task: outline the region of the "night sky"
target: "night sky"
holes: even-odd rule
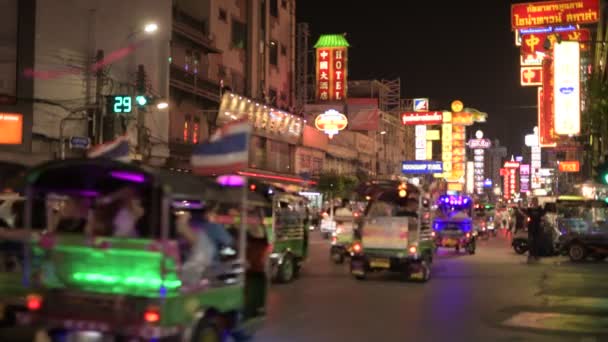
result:
[[[402,98],[427,97],[431,99],[431,109],[448,109],[452,100],[461,99],[467,107],[472,107],[488,113],[488,122],[479,126],[488,138],[500,140],[501,144],[507,146],[510,154],[519,154],[525,135],[531,133],[537,118],[536,103],[536,87],[520,87],[519,74],[519,50],[514,44],[514,35],[510,28],[510,3],[527,1],[420,0],[406,1],[301,0],[297,2],[297,21],[310,23],[312,46],[321,33],[347,33],[347,39],[351,45],[349,52],[349,80],[392,78],[401,77]]]

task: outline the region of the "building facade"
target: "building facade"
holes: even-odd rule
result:
[[[163,163],[168,154],[166,145],[168,120],[167,110],[149,106],[144,116],[138,119],[137,110],[117,117],[106,111],[107,96],[115,94],[135,95],[136,70],[141,64],[146,70],[146,86],[150,95],[157,99],[166,99],[168,95],[168,64],[171,21],[171,0],[98,1],[90,0],[62,0],[54,1],[32,0],[7,0],[2,2],[2,15],[13,14],[16,21],[8,21],[1,25],[17,25],[18,31],[13,27],[1,31],[16,33],[16,39],[3,44],[2,53],[8,55],[13,49],[17,62],[2,65],[2,75],[16,75],[13,80],[4,76],[1,83],[17,83],[3,91],[0,112],[19,114],[22,118],[20,143],[0,145],[1,157],[29,163],[65,156],[82,156],[83,149],[69,149],[69,137],[90,137],[93,144],[102,142],[103,128],[111,128],[116,121],[121,122],[124,129],[116,134],[128,133],[135,146],[144,140],[148,143],[145,149],[140,149],[151,163]],[[147,139],[138,139],[138,127],[146,126]],[[158,30],[144,31],[144,27],[153,22]]]

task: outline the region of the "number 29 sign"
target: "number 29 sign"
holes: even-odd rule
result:
[[[108,96],[107,100],[108,104],[108,112],[115,114],[123,114],[123,113],[127,114],[132,112],[133,108],[133,99],[131,96],[123,95],[111,95],[113,96]]]

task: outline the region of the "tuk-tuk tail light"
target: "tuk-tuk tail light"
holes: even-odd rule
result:
[[[40,295],[32,294],[31,294],[26,297],[26,305],[29,311],[36,311],[38,310],[42,307],[43,299]]]
[[[415,246],[410,246],[409,249],[409,253],[412,254],[417,254],[417,247]]]
[[[161,316],[158,307],[150,307],[144,312],[143,316],[144,320],[148,323],[158,323],[160,320]]]
[[[361,252],[362,248],[360,244],[359,243],[355,243],[353,246],[353,251],[357,253]]]

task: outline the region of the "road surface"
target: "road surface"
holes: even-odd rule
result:
[[[332,265],[328,257],[328,244],[313,233],[310,259],[304,267],[300,278],[291,284],[274,286],[270,294],[268,323],[258,337],[260,341],[278,342],[321,341],[521,341],[608,341],[608,263],[572,264],[562,257],[544,259],[539,264],[527,265],[525,256],[516,255],[505,238],[500,236],[479,243],[477,255],[457,254],[451,250],[441,250],[432,267],[433,277],[427,284],[409,283],[390,275],[378,274],[367,280],[359,281],[350,276],[346,265]]]
[[[337,341],[489,341],[497,342],[542,341],[560,342],[564,341],[593,342],[608,341],[608,263],[571,264],[564,258],[547,258],[532,266],[525,263],[526,257],[515,255],[505,237],[498,237],[479,243],[477,255],[456,254],[452,251],[441,251],[432,266],[433,278],[426,284],[405,282],[394,276],[378,274],[365,281],[358,281],[349,275],[347,265],[333,265],[328,258],[329,242],[320,238],[317,233],[311,233],[311,255],[304,267],[299,279],[287,285],[273,285],[269,294],[268,322],[255,340],[272,342]],[[27,332],[0,330],[0,341],[32,341]]]

